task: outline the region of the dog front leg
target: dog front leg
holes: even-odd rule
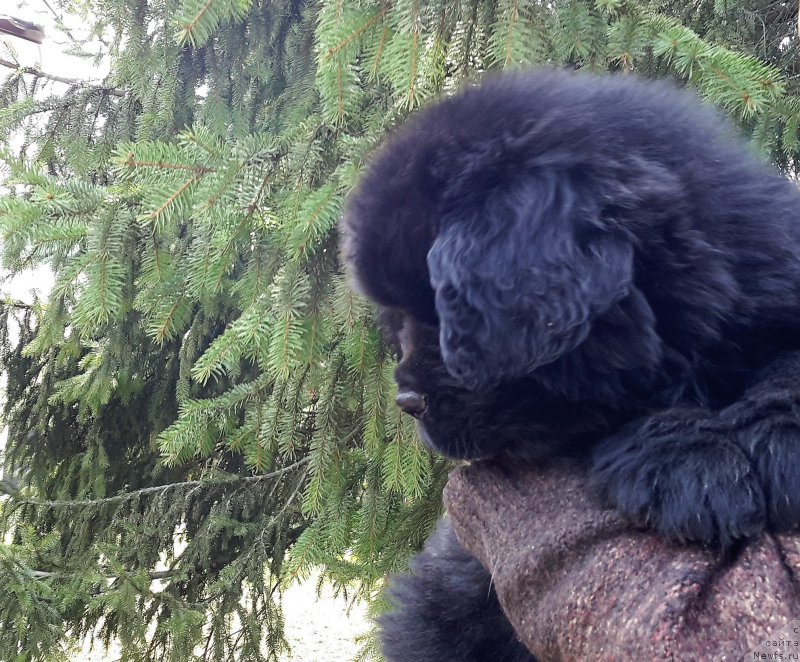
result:
[[[705,409],[676,408],[654,414],[631,423],[596,447],[592,460],[590,483],[603,502],[636,523],[653,528],[668,538],[679,541],[695,541],[725,548],[735,540],[754,536],[766,527],[765,499],[761,482],[743,449],[734,441],[730,426]]]
[[[736,441],[750,460],[765,495],[769,529],[780,532],[796,529],[800,523],[800,489],[797,484],[800,477],[800,351],[785,354],[759,373],[755,383],[740,400],[720,412],[720,418],[731,426]]]

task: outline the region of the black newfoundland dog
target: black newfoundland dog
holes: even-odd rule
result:
[[[452,458],[538,463],[569,456],[588,463],[588,483],[607,505],[671,538],[724,546],[767,529],[788,530],[800,523],[800,237],[800,196],[795,185],[762,163],[726,123],[690,95],[665,85],[624,78],[538,72],[493,78],[419,113],[381,150],[348,203],[345,254],[358,288],[381,307],[388,336],[398,342],[403,357],[396,370],[399,407],[417,418],[420,436],[431,448]],[[485,570],[460,547],[444,525],[415,562],[415,574],[394,583],[398,610],[383,621],[385,655],[389,660],[422,662],[531,660],[502,616]]]

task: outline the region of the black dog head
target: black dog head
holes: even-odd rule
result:
[[[513,452],[539,458],[559,451],[568,440],[599,432],[641,406],[678,374],[691,382],[691,358],[717,338],[741,295],[726,253],[699,227],[706,213],[710,169],[743,154],[742,147],[723,136],[725,126],[693,100],[669,88],[627,80],[542,72],[496,78],[419,113],[377,156],[349,202],[345,220],[347,239],[344,252],[359,289],[388,311],[388,334],[401,340],[403,359],[397,368],[398,404],[420,420],[423,439],[445,455],[470,458]]]

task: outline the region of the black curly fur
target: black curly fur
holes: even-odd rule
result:
[[[398,608],[381,618],[383,653],[388,660],[403,660],[417,662],[460,662],[476,660],[498,662],[531,662],[534,658],[519,641],[501,609],[489,575],[480,563],[459,545],[448,520],[443,520],[428,541],[423,551],[413,559],[410,574],[392,578],[388,594]]]
[[[377,156],[347,205],[345,254],[358,288],[386,310],[388,335],[397,337],[404,354],[395,374],[400,394],[414,394],[421,438],[434,449],[450,457],[540,463],[557,456],[590,457],[592,489],[609,505],[672,538],[724,545],[769,527],[787,531],[800,523],[800,497],[791,482],[800,469],[800,390],[796,385],[800,343],[800,196],[795,186],[757,159],[726,123],[690,95],[666,85],[621,78],[537,72],[493,78],[417,114]],[[402,637],[402,628],[387,620],[386,641]],[[389,654],[389,660],[449,659]],[[413,591],[404,591],[401,602],[411,605]],[[431,600],[449,601],[431,588]]]

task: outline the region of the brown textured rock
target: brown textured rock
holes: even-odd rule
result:
[[[612,511],[602,511],[586,496],[578,470],[563,468],[510,473],[493,465],[478,463],[453,471],[445,493],[445,501],[459,539],[491,571],[501,603],[519,635],[540,662],[582,660],[708,660],[779,659],[754,657],[751,651],[769,638],[779,640],[758,649],[766,654],[783,652],[784,659],[800,659],[800,623],[791,623],[800,617],[800,538],[793,536],[764,536],[743,546],[734,557],[725,559],[699,546],[671,544],[626,523]]]

